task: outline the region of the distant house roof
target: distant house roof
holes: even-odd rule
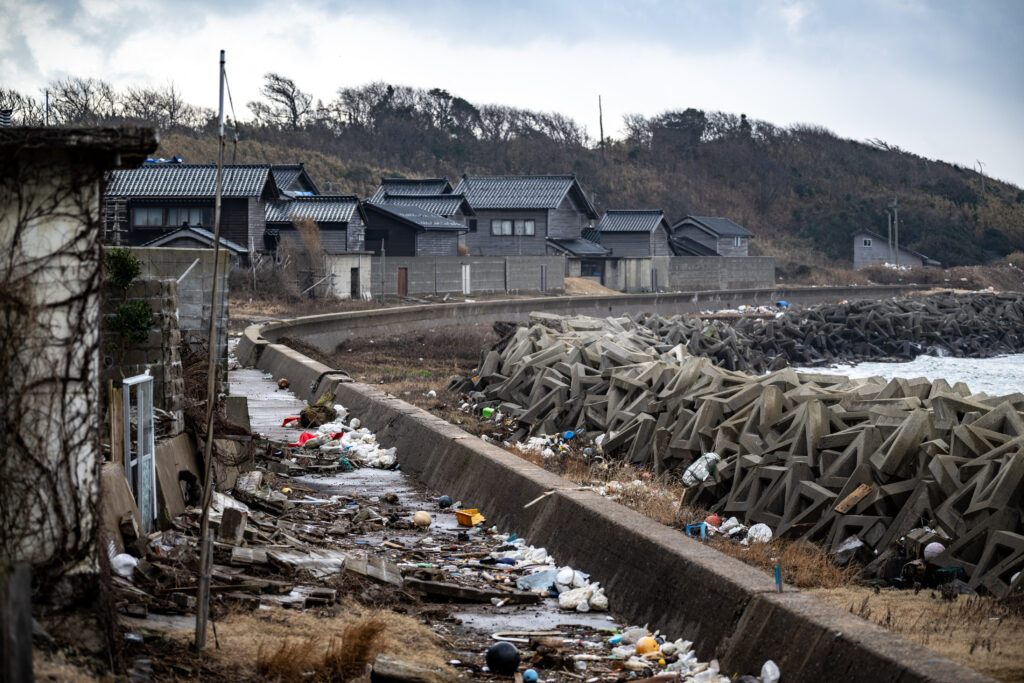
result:
[[[410,196],[411,195],[438,195],[452,192],[452,187],[447,178],[429,178],[421,179],[399,178],[382,178],[380,185],[369,200],[378,201],[386,194]]]
[[[184,226],[173,231],[166,233],[140,246],[155,247],[168,245],[182,239],[191,239],[204,244],[209,248],[213,248],[214,242],[214,233],[199,226]],[[234,242],[221,237],[220,242],[221,246],[234,254],[245,254],[248,250]]]
[[[669,246],[675,256],[719,256],[715,250],[700,243],[693,239],[677,235],[670,235],[669,240]]]
[[[556,209],[570,192],[588,217],[595,219],[599,216],[574,175],[529,175],[473,176],[463,175],[453,192],[464,194],[472,207],[478,209]]]
[[[664,228],[669,229],[662,210],[607,210],[595,228],[597,233],[606,232],[651,232],[664,222]]]
[[[272,164],[271,168],[277,187],[283,192],[293,191],[304,192],[311,192],[315,195],[321,194],[319,189],[306,171],[303,164]]]
[[[729,236],[754,237],[754,234],[736,223],[726,218],[697,216],[686,216],[671,227],[674,230],[685,223],[690,223],[710,234],[726,237]]]
[[[359,199],[353,195],[317,195],[315,196],[299,196],[292,199],[270,201],[266,203],[265,214],[267,223],[290,223],[294,220],[301,218],[308,218],[320,223],[347,223],[351,221],[354,213],[359,209]]]
[[[611,251],[588,239],[580,238],[562,239],[548,238],[547,243],[559,250],[571,256],[596,258],[609,256]]]
[[[941,262],[931,258],[921,253],[908,248],[904,246],[900,246],[900,250],[914,255],[920,258],[928,265],[941,266]],[[888,238],[878,233],[865,229],[860,229],[855,232],[853,236],[856,241],[857,235],[867,235],[887,243]]]
[[[367,211],[376,211],[417,229],[432,231],[468,231],[466,226],[450,219],[419,207],[396,204],[378,204],[371,202],[364,202],[364,206]]]
[[[216,193],[216,164],[145,164],[139,168],[113,171],[106,189],[106,195],[132,197],[214,197]],[[223,184],[223,197],[257,197],[266,194],[277,197],[279,192],[269,164],[224,165]]]
[[[471,216],[476,214],[463,195],[459,194],[406,195],[394,195],[385,192],[379,199],[370,198],[369,202],[386,205],[412,206],[441,216],[450,217],[461,211],[465,215]]]

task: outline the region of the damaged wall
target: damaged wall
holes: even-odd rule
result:
[[[157,145],[151,129],[90,129],[0,128],[0,336],[4,341],[0,356],[0,478],[0,565],[31,563],[37,588],[55,588],[58,579],[75,573],[94,577],[99,476],[99,304],[101,273],[101,226],[99,218],[103,171],[122,163],[136,164]],[[45,597],[58,602],[89,596],[49,591]]]

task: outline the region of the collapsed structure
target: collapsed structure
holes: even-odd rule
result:
[[[516,328],[484,356],[475,378],[454,381],[452,387],[466,392],[478,411],[488,406],[515,425],[517,438],[572,430],[607,454],[660,470],[685,468],[706,453],[717,453],[718,463],[687,499],[752,523],[767,523],[777,536],[807,539],[835,549],[853,535],[871,551],[877,565],[884,562],[892,545],[913,530],[912,540],[922,545],[938,538],[949,544],[938,565],[962,568],[970,585],[1002,597],[1021,584],[1024,553],[1024,394],[995,397],[971,393],[967,385],[921,379],[889,381],[804,373],[788,368],[757,377],[715,366],[711,359],[689,354],[682,332],[691,323],[618,319],[565,318],[535,314],[530,328]],[[989,318],[1003,320],[1005,342],[1020,338],[1024,299],[980,297]],[[696,346],[698,352],[723,346],[721,340],[708,347]],[[919,316],[911,329],[926,329]]]

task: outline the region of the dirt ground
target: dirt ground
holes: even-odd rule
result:
[[[567,295],[596,295],[619,294],[623,293],[603,286],[601,284],[585,278],[575,278],[565,277],[565,290]]]

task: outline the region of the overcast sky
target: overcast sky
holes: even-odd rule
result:
[[[236,1],[182,0],[0,0],[0,84],[36,94],[47,81],[69,75],[101,77],[119,86],[175,83],[192,103],[216,108],[218,49],[227,49],[229,78],[238,115],[256,95],[264,73],[276,70],[323,100],[333,99],[336,88],[381,80],[397,84],[444,88],[475,103],[500,103],[567,114],[585,124],[594,139],[598,134],[597,97],[603,96],[606,134],[619,135],[623,113],[653,114],[688,107],[742,113],[780,125],[814,122],[853,139],[878,138],[924,156],[975,166],[982,160],[986,174],[1024,185],[1024,0],[960,0],[933,2],[914,0],[799,0],[774,2],[753,0],[499,1],[471,0]]]

